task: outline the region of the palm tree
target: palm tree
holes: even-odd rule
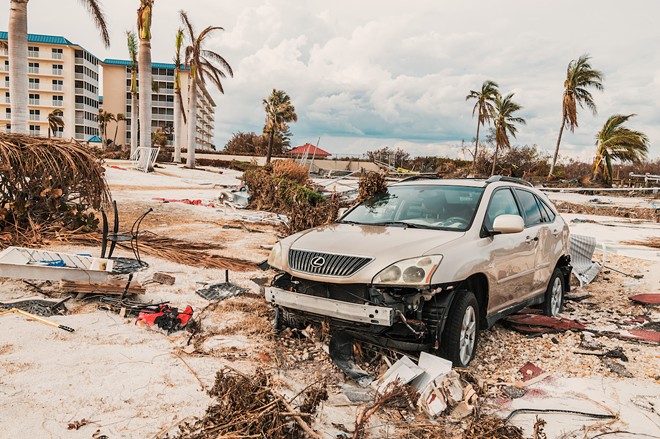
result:
[[[9,88],[11,100],[10,106],[11,110],[11,128],[13,133],[28,134],[27,120],[28,106],[28,81],[27,10],[28,0],[10,0],[9,24],[8,29],[8,43],[10,70],[9,81]],[[101,3],[97,0],[81,0],[87,8],[101,34],[102,39],[106,47],[109,47],[109,36],[104,15],[101,9]]]
[[[140,0],[140,6],[137,12],[138,16],[137,20],[137,24],[139,40],[138,69],[139,119],[139,146],[144,147],[151,147],[151,141],[152,98],[152,72],[151,49],[151,35],[152,11],[154,0]]]
[[[174,60],[175,69],[174,72],[175,79],[174,80],[174,143],[175,150],[174,157],[174,163],[181,163],[181,149],[183,141],[184,125],[186,119],[181,92],[181,84],[180,73],[182,61],[181,58],[181,51],[184,41],[184,33],[182,28],[179,28],[175,37],[175,48],[176,50]]]
[[[196,141],[196,125],[197,87],[207,93],[206,80],[214,84],[220,92],[224,94],[221,78],[226,78],[226,72],[233,78],[233,70],[226,60],[215,52],[202,48],[205,40],[213,30],[225,30],[221,27],[207,26],[197,37],[185,11],[180,11],[180,16],[188,31],[190,41],[190,45],[185,48],[185,66],[190,68],[190,73],[188,109],[188,155],[186,166],[194,169]]]
[[[48,138],[51,138],[51,133],[57,137],[56,133],[59,127],[64,127],[65,125],[63,118],[64,114],[61,109],[55,109],[49,113],[48,118],[49,129],[48,130]]]
[[[499,95],[498,84],[487,79],[482,85],[481,91],[470,90],[470,94],[466,95],[466,100],[472,99],[476,100],[472,113],[473,118],[476,112],[478,116],[474,155],[471,168],[471,172],[474,172],[476,164],[479,141],[479,130],[486,122],[490,123],[494,115],[493,103],[497,95]]]
[[[297,115],[295,112],[295,108],[291,101],[290,97],[282,90],[273,89],[272,93],[268,98],[263,100],[263,104],[266,112],[266,124],[265,131],[269,133],[268,150],[266,163],[270,163],[272,154],[273,142],[274,136],[279,133],[283,133],[288,131],[287,123],[297,121]]]
[[[623,124],[636,114],[623,115],[617,114],[610,117],[596,136],[597,153],[593,163],[592,173],[594,179],[601,175],[606,184],[611,185],[612,179],[612,159],[631,162],[637,162],[646,157],[649,146],[649,139],[644,133],[626,128]]]
[[[127,44],[130,61],[131,83],[130,91],[131,95],[131,156],[132,158],[138,146],[138,134],[139,130],[138,121],[138,116],[139,112],[138,107],[138,83],[137,79],[138,65],[138,49],[136,35],[133,31],[127,31]]]
[[[589,62],[590,58],[586,53],[576,60],[572,60],[568,65],[566,79],[564,82],[564,89],[562,107],[562,122],[556,144],[555,150],[548,177],[552,177],[556,163],[560,144],[564,128],[568,127],[572,133],[578,125],[577,114],[577,104],[582,108],[586,105],[596,116],[597,110],[592,94],[586,89],[591,87],[601,91],[603,90],[602,82],[603,78],[603,74],[599,71],[592,68]]]
[[[113,139],[113,144],[117,145],[116,144],[116,139],[118,132],[119,123],[123,121],[123,122],[127,121],[124,113],[117,113],[115,117],[116,127],[115,126],[115,131]]]
[[[494,119],[495,142],[496,146],[491,173],[491,176],[495,174],[498,150],[501,148],[510,148],[509,134],[515,139],[517,131],[515,124],[525,125],[526,121],[522,118],[512,115],[517,111],[523,108],[512,100],[514,93],[510,93],[504,98],[498,94],[494,101]]]
[[[99,110],[98,118],[99,128],[101,136],[102,144],[102,149],[105,149],[107,142],[107,125],[112,121],[116,121],[116,118],[114,114],[103,110]]]

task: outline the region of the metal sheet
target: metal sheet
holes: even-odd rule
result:
[[[362,305],[292,292],[269,286],[266,290],[266,300],[273,304],[312,313],[349,321],[374,324],[385,326],[391,326],[394,322],[394,310],[390,308],[368,305]]]

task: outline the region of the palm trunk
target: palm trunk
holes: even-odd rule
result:
[[[9,82],[11,117],[11,132],[21,134],[28,134],[27,118],[28,106],[28,82],[27,69],[28,65],[27,26],[27,8],[28,0],[11,0],[8,33],[8,52],[10,65]]]
[[[174,163],[181,163],[181,149],[183,133],[183,127],[181,111],[181,98],[180,89],[176,89],[174,93],[174,160],[173,158]]]
[[[471,173],[475,172],[476,163],[478,152],[478,147],[480,124],[478,119],[477,129],[476,133],[475,148],[473,160],[471,168]]]
[[[271,161],[272,153],[272,149],[274,137],[274,129],[271,129],[269,137],[268,148],[266,163],[270,163]]]
[[[118,131],[118,128],[120,121],[116,121],[116,126],[113,139],[113,145],[117,146],[116,145],[116,139]]]
[[[140,128],[139,133],[139,147],[151,147],[151,139],[152,99],[152,72],[151,49],[150,40],[146,39],[140,38],[139,52],[138,56],[139,96],[139,124]]]
[[[196,115],[197,93],[196,79],[193,71],[191,68],[191,73],[188,109],[188,142],[186,167],[193,169],[195,166],[196,130]]]
[[[491,176],[495,175],[496,164],[497,162],[497,158],[499,146],[497,143],[493,159],[493,163],[491,172]]]
[[[562,124],[560,128],[559,135],[557,140],[553,158],[548,176],[548,177],[552,177],[555,167],[557,161],[559,148],[564,128],[565,124],[565,119],[566,118],[562,117]]]
[[[138,136],[139,128],[138,117],[139,111],[138,109],[137,94],[132,92],[131,97],[131,157],[133,157],[138,146]]]

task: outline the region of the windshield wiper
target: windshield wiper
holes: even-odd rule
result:
[[[414,223],[410,223],[403,221],[391,221],[387,222],[373,223],[369,225],[383,226],[387,226],[396,225],[405,227],[425,229],[436,229],[436,227],[428,225]]]

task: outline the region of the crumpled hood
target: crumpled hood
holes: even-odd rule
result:
[[[463,236],[465,232],[456,232],[395,226],[373,226],[336,223],[305,231],[291,236],[282,241],[285,252],[290,248],[295,249],[337,254],[371,257],[380,260],[389,265],[388,260],[392,262],[423,255],[433,249]]]

